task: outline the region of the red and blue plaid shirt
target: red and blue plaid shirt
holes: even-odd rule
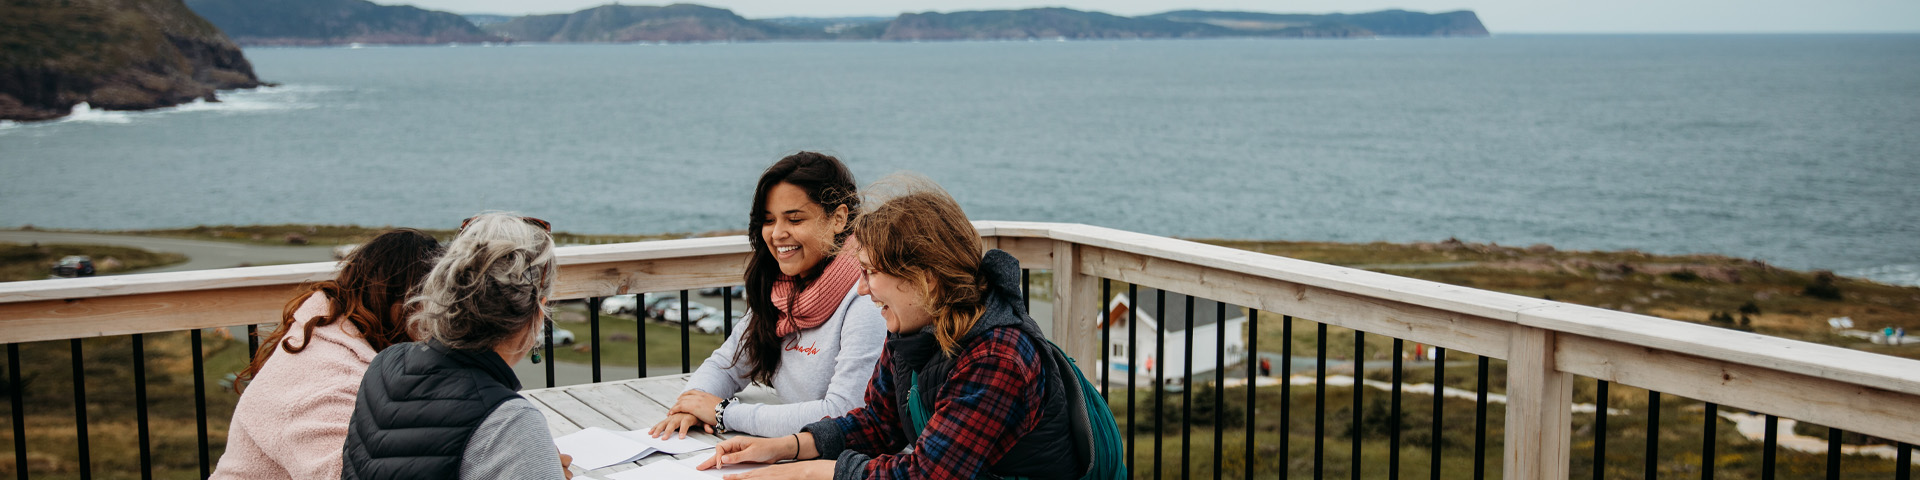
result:
[[[918,438],[908,438],[902,429],[905,406],[897,403],[894,392],[891,349],[883,352],[865,395],[866,405],[833,420],[845,434],[845,448],[873,457],[866,465],[866,477],[872,479],[971,479],[988,470],[1040,423],[1043,402],[1042,359],[1033,343],[1016,328],[993,328],[969,340],[939,392],[920,392],[933,398],[933,408],[927,425]],[[899,453],[910,444],[912,453]]]

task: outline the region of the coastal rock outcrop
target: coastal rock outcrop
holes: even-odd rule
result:
[[[240,49],[216,27],[175,0],[9,0],[6,13],[0,16],[0,120],[44,120],[67,116],[75,105],[85,102],[98,109],[136,110],[166,107],[201,99],[216,100],[215,90],[262,86]]]

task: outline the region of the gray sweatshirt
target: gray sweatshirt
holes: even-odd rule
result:
[[[887,335],[884,318],[869,298],[857,294],[855,288],[850,290],[831,318],[819,327],[802,331],[783,339],[781,363],[770,385],[785,403],[776,405],[735,402],[725,409],[724,420],[728,428],[757,436],[770,437],[794,434],[808,424],[823,418],[839,416],[864,405],[864,394]],[[751,368],[743,357],[737,364],[733,360],[747,325],[760,320],[749,314],[689,379],[686,390],[697,390],[728,399],[751,383],[746,377]]]

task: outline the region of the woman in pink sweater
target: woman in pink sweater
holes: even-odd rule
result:
[[[230,424],[226,450],[212,475],[213,479],[340,479],[343,445],[361,380],[373,357],[388,346],[411,340],[405,327],[407,297],[431,268],[441,246],[433,237],[415,229],[397,229],[382,234],[348,256],[336,278],[309,286],[288,303],[279,328],[267,335],[250,365],[237,376],[236,389],[242,392]]]

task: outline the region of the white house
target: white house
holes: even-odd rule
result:
[[[1104,366],[1109,369],[1110,382],[1124,385],[1128,374],[1135,375],[1134,385],[1144,387],[1153,385],[1156,372],[1164,370],[1164,380],[1169,387],[1179,388],[1184,385],[1186,339],[1188,326],[1186,295],[1168,292],[1165,296],[1165,309],[1159,303],[1159,291],[1143,288],[1138,291],[1140,298],[1138,310],[1133,312],[1135,303],[1123,293],[1110,300],[1102,326],[1110,323]],[[1195,297],[1192,315],[1193,375],[1204,380],[1211,377],[1214,370],[1223,366],[1219,361],[1218,329],[1222,326],[1218,313],[1218,302]],[[1247,319],[1244,308],[1228,304],[1227,309],[1224,367],[1241,363],[1245,350],[1244,328]],[[1127,337],[1130,310],[1135,321],[1134,337],[1130,342]],[[1157,345],[1165,344],[1164,359],[1157,353]],[[1128,350],[1134,349],[1133,363],[1129,362]],[[1159,328],[1164,317],[1166,330],[1162,333]]]

